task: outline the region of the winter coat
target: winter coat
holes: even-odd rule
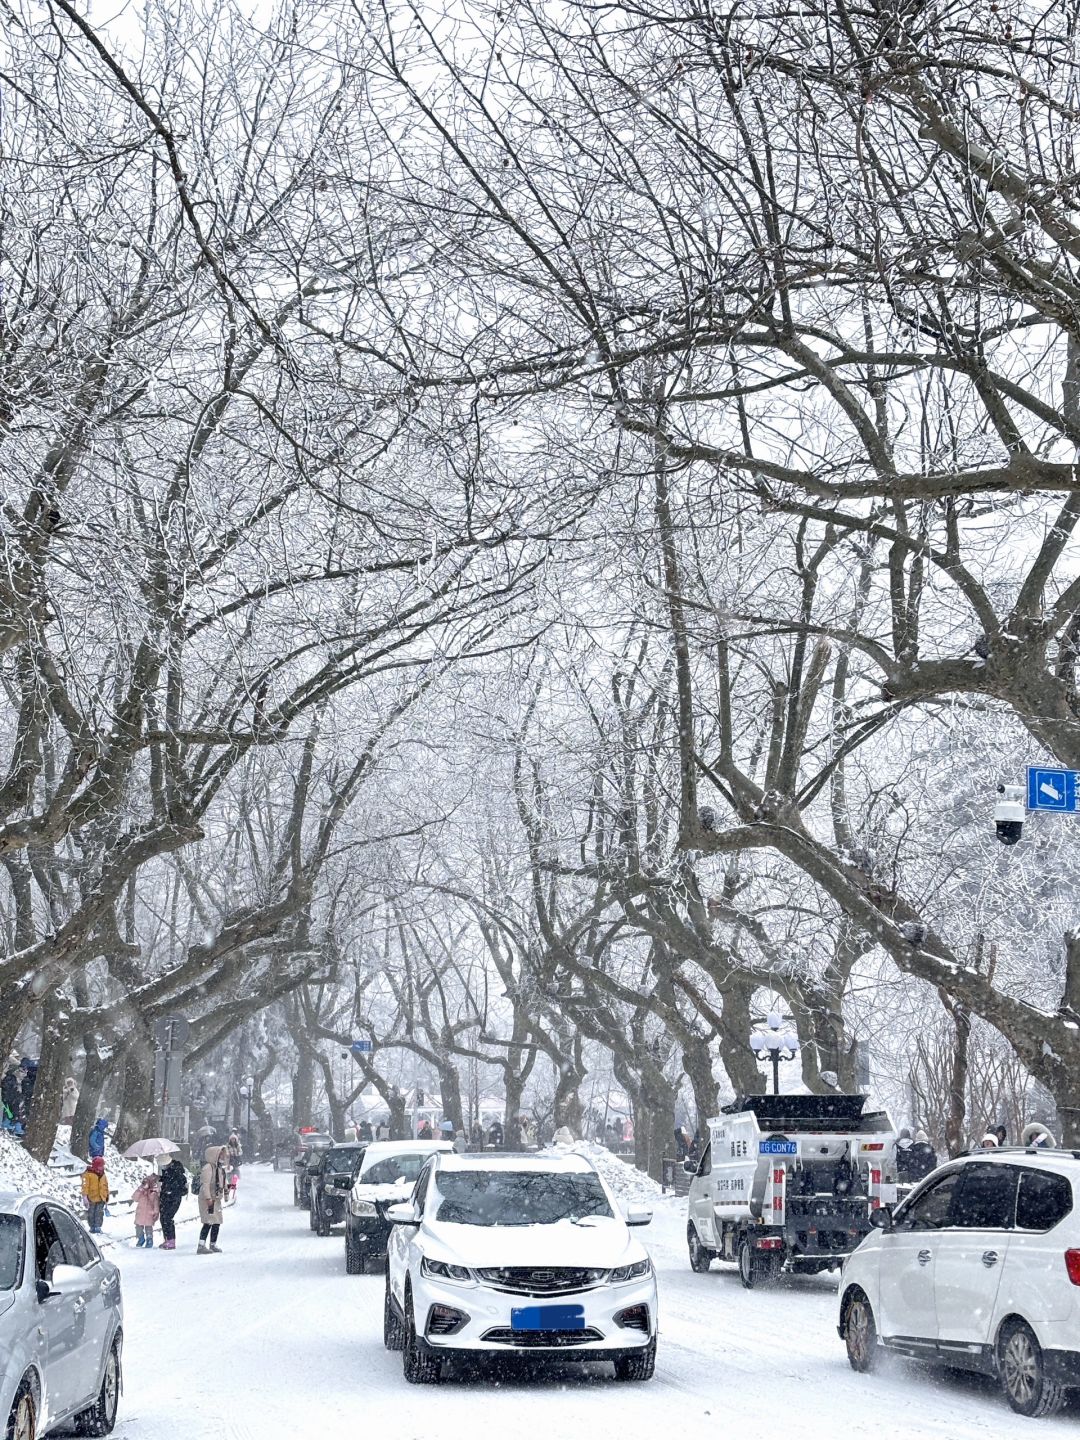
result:
[[[104,1156],[105,1136],[108,1123],[106,1119],[99,1118],[91,1130],[88,1140],[88,1154],[91,1159]]]
[[[135,1209],[134,1222],[136,1226],[151,1227],[157,1223],[160,1213],[160,1182],[156,1175],[148,1175],[140,1184],[134,1192]]]
[[[159,1197],[159,1209],[167,1214],[174,1214],[189,1190],[187,1173],[182,1163],[174,1159],[162,1170]]]
[[[227,1147],[220,1146],[209,1149],[200,1175],[199,1200],[200,1218],[203,1224],[220,1225],[223,1219],[223,1199],[227,1182]]]
[[[109,1197],[109,1185],[107,1177],[104,1173],[98,1175],[88,1168],[82,1175],[82,1193],[85,1199],[91,1204],[108,1202]]]
[[[62,1103],[60,1123],[70,1125],[74,1119],[79,1097],[79,1088],[72,1078],[64,1081],[62,1093]]]
[[[28,1115],[31,1106],[35,1087],[38,1067],[36,1062],[30,1061],[23,1064],[23,1075],[21,1083],[21,1094],[25,1111]]]

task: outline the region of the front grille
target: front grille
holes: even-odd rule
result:
[[[488,1342],[523,1349],[554,1348],[566,1348],[603,1339],[602,1333],[594,1328],[565,1331],[516,1331],[509,1328],[491,1328],[483,1334],[482,1339]]]
[[[497,1289],[511,1293],[534,1296],[568,1293],[590,1289],[602,1283],[607,1275],[606,1270],[577,1267],[542,1268],[538,1267],[491,1267],[476,1271],[480,1279]]]

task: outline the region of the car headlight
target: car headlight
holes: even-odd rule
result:
[[[459,1283],[471,1281],[471,1272],[465,1267],[424,1257],[421,1264],[421,1274],[426,1277],[441,1280],[447,1280]]]
[[[366,1200],[351,1200],[351,1208],[354,1215],[370,1217],[377,1215],[377,1210],[374,1203]]]
[[[612,1270],[609,1275],[609,1282],[614,1283],[622,1283],[646,1277],[651,1273],[651,1262],[646,1259],[628,1265],[622,1266]]]

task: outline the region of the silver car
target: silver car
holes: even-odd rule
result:
[[[121,1385],[123,1318],[119,1269],[104,1258],[79,1221],[65,1206],[46,1196],[24,1196],[0,1192],[0,1425],[9,1440],[37,1440],[63,1423],[85,1436],[107,1436],[114,1428]]]

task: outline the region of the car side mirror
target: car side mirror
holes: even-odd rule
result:
[[[625,1222],[629,1228],[649,1225],[653,1218],[653,1211],[644,1208],[634,1207],[626,1210]]]
[[[883,1207],[871,1212],[869,1218],[871,1226],[886,1232],[891,1231],[893,1227],[892,1211],[887,1208]]]
[[[85,1290],[87,1283],[86,1272],[78,1266],[59,1264],[54,1267],[51,1282],[37,1281],[39,1300],[45,1300],[54,1296],[69,1296],[81,1294]],[[46,1292],[42,1295],[42,1286]]]
[[[696,1175],[698,1167],[695,1161],[688,1159],[683,1162],[683,1168],[685,1174],[692,1175]]]
[[[419,1223],[419,1217],[412,1201],[403,1201],[388,1206],[384,1213],[387,1220],[392,1224],[404,1224],[415,1225]]]

